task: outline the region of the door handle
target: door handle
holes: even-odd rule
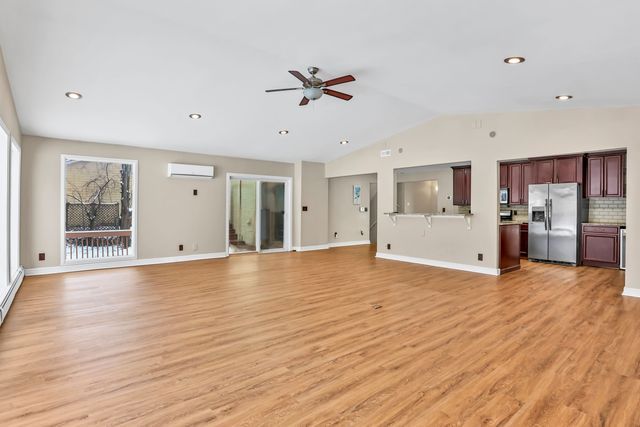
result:
[[[552,203],[552,199],[549,199],[549,209],[548,222],[549,230],[552,230],[552,216],[553,210]]]
[[[546,232],[548,229],[547,223],[548,219],[548,204],[549,200],[545,198],[544,220],[544,224],[545,230]]]

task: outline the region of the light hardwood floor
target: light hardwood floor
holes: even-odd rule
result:
[[[587,425],[640,426],[640,300],[620,297],[624,275],[619,271],[525,263],[523,269],[500,278],[376,259],[366,246],[315,252],[237,256],[227,259],[27,278],[0,333],[0,425],[25,425],[212,425],[447,425],[574,426]]]

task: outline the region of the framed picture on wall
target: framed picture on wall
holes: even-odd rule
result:
[[[361,185],[357,184],[353,186],[353,204],[356,205],[360,205],[361,203]]]

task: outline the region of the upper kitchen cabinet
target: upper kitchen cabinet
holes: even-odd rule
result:
[[[509,204],[520,204],[522,200],[522,163],[515,163],[513,164],[507,164],[508,169],[509,189]]]
[[[535,160],[534,164],[535,170],[535,183],[539,184],[550,183],[577,183],[582,184],[584,173],[583,168],[584,158],[581,154],[577,156],[572,156]]]
[[[500,188],[505,188],[509,187],[509,176],[508,165],[506,164],[500,164]]]
[[[528,193],[530,184],[535,184],[535,171],[533,163],[529,162],[523,163],[513,163],[501,165],[501,169],[504,166],[507,170],[508,185],[509,191],[509,204],[514,205],[524,205],[528,204]]]
[[[470,206],[471,202],[471,166],[463,166],[459,167],[452,167],[453,171],[453,205],[458,206]]]
[[[577,183],[582,184],[583,180],[584,172],[583,173],[584,155],[577,156],[556,158],[554,161],[555,178],[554,183]]]
[[[528,204],[529,192],[529,185],[536,183],[535,178],[535,171],[534,164],[530,162],[522,164],[522,197],[521,204],[526,205]]]
[[[536,160],[534,163],[536,179],[536,184],[553,183],[554,181],[554,159],[545,159],[541,160]]]
[[[587,174],[586,197],[624,197],[624,170],[626,157],[624,153],[603,153],[589,155],[587,159]]]

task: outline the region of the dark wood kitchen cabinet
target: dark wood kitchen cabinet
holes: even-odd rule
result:
[[[506,164],[500,164],[500,188],[505,188],[509,187],[509,183],[508,174],[509,174],[508,169],[508,165]]]
[[[509,188],[509,204],[520,204],[522,200],[522,164],[518,163],[508,164],[508,168]]]
[[[572,156],[544,159],[535,160],[535,183],[539,184],[550,183],[583,183],[584,169],[584,155]]]
[[[470,206],[471,202],[471,166],[462,166],[460,167],[453,167],[453,205],[458,206]]]
[[[587,159],[587,170],[586,197],[592,198],[599,197],[624,197],[624,170],[626,157],[624,153],[605,153],[601,154],[589,155]]]
[[[582,229],[582,257],[584,265],[602,267],[615,268],[619,268],[620,261],[619,228],[618,226],[583,224]]]
[[[533,163],[530,162],[522,164],[522,190],[521,205],[528,205],[529,185],[536,183],[535,178],[535,171]]]
[[[528,257],[528,224],[526,223],[522,223],[524,224],[520,224],[520,256],[525,258]]]
[[[584,174],[583,170],[584,160],[584,156],[574,156],[570,157],[562,157],[554,159],[554,172],[555,174],[554,183],[577,183],[582,184]]]
[[[553,183],[554,181],[554,159],[544,159],[542,160],[537,160],[534,162],[535,172],[535,180],[536,184]]]
[[[504,224],[500,226],[500,273],[503,274],[520,269],[520,224]]]
[[[528,197],[529,185],[535,183],[535,172],[533,163],[529,162],[523,163],[513,163],[501,165],[501,169],[504,165],[507,170],[507,177],[509,192],[509,203],[512,205],[524,205],[528,204]]]

